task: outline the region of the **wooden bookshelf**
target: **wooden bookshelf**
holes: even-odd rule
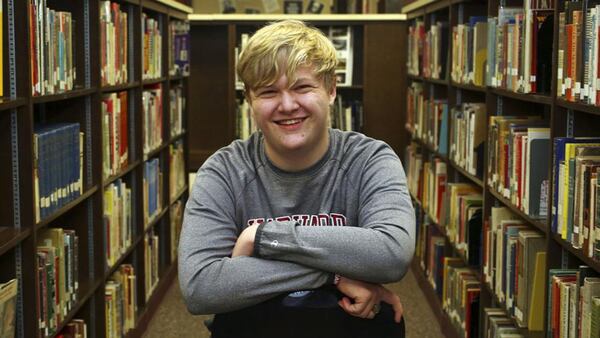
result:
[[[543,164],[547,164],[548,195],[546,209],[549,216],[543,217],[532,217],[511,202],[511,200],[489,185],[490,179],[487,172],[489,149],[487,129],[484,144],[483,177],[475,177],[452,161],[450,156],[442,156],[426,143],[412,137],[424,160],[435,157],[447,163],[447,182],[470,182],[482,189],[483,197],[483,221],[490,219],[492,207],[505,207],[531,228],[541,233],[544,239],[547,258],[546,279],[548,269],[565,268],[576,268],[580,265],[587,265],[600,275],[600,261],[590,258],[581,250],[573,247],[569,241],[563,240],[559,234],[553,233],[551,213],[554,195],[553,158],[553,140],[558,137],[600,137],[600,106],[593,105],[579,99],[568,100],[557,94],[559,82],[558,73],[559,13],[565,10],[565,2],[555,1],[552,9],[545,12],[554,18],[550,31],[552,64],[551,77],[545,84],[550,86],[535,93],[522,93],[522,89],[516,90],[487,85],[477,86],[452,80],[452,27],[458,24],[467,24],[471,16],[480,16],[491,17],[498,16],[499,6],[504,3],[498,0],[476,1],[447,0],[439,1],[421,0],[409,3],[402,11],[407,17],[407,27],[422,21],[426,33],[436,21],[448,22],[448,31],[441,37],[446,40],[449,51],[441,53],[442,63],[446,65],[446,78],[451,79],[443,82],[433,81],[423,76],[423,72],[407,76],[407,87],[403,88],[403,94],[414,83],[420,83],[415,87],[422,88],[424,100],[439,99],[447,100],[448,110],[467,102],[483,102],[486,107],[486,130],[490,116],[499,115],[511,116],[540,115],[550,130],[550,139]],[[476,319],[483,325],[483,307],[505,307],[486,282],[483,267],[478,267],[481,279],[480,312]],[[545,332],[520,329],[520,333],[527,337],[545,337]],[[398,126],[398,132],[410,135],[415,125]],[[426,281],[419,284],[429,294],[428,299],[436,296]],[[522,7],[525,1],[517,0],[505,5]],[[418,264],[413,264],[416,274],[423,278],[423,272]],[[540,309],[544,314],[544,329],[547,322],[546,309]],[[422,210],[423,202],[419,200],[416,204]],[[479,337],[486,336],[484,332],[480,329]],[[548,299],[547,289],[543,299]],[[452,256],[459,257],[458,253],[451,253]],[[449,124],[453,125],[449,113]],[[436,307],[436,301],[429,302]],[[588,2],[583,1],[584,9]],[[519,326],[513,317],[514,325]]]
[[[85,319],[88,337],[107,337],[105,321],[105,287],[112,274],[124,263],[133,265],[136,277],[137,299],[136,327],[127,333],[127,337],[141,337],[149,321],[176,274],[176,259],[171,259],[170,206],[177,200],[186,200],[189,186],[184,186],[172,200],[169,196],[169,145],[182,141],[185,161],[188,151],[186,125],[187,105],[182,109],[183,131],[171,138],[169,93],[171,89],[181,86],[183,98],[188,101],[190,73],[171,73],[169,24],[174,20],[185,21],[192,8],[172,0],[113,0],[127,16],[127,57],[122,60],[127,71],[127,79],[118,84],[102,84],[103,43],[102,36],[102,0],[85,0],[74,2],[58,0],[46,0],[46,7],[70,13],[75,23],[72,58],[76,72],[72,89],[41,95],[32,94],[32,79],[37,71],[32,62],[35,51],[30,43],[30,0],[2,0],[4,11],[2,16],[4,30],[3,77],[4,91],[0,101],[0,163],[0,194],[3,198],[0,209],[0,283],[18,277],[19,287],[15,337],[38,337],[40,326],[36,289],[39,285],[37,267],[37,243],[45,229],[62,228],[74,230],[79,239],[77,256],[78,282],[77,299],[49,338],[58,335],[71,319]],[[62,204],[50,214],[36,221],[35,213],[36,197],[34,180],[37,170],[35,129],[38,125],[77,121],[82,135],[82,191],[80,195]],[[106,239],[104,227],[105,188],[122,179],[131,189],[132,237],[130,246],[123,249],[115,264],[108,267],[106,256]],[[103,177],[103,133],[102,100],[106,94],[127,92],[126,126],[128,154],[127,164],[108,177]],[[142,92],[146,87],[160,83],[162,90],[162,145],[147,156],[143,155],[143,117]],[[143,222],[143,191],[144,163],[149,158],[158,158],[163,176],[161,209],[148,225]],[[163,75],[151,80],[142,80],[144,45],[142,34],[142,12],[157,20],[163,46],[157,53]],[[159,237],[159,284],[146,302],[144,286],[144,234],[152,228]],[[53,161],[59,164],[63,159],[58,154]],[[50,167],[59,173],[64,167]]]

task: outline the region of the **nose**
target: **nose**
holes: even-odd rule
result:
[[[281,99],[279,107],[280,112],[284,113],[288,113],[293,112],[299,107],[298,103],[294,94],[289,91],[282,91],[281,95]]]

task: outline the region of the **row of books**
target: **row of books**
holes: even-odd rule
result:
[[[144,163],[143,190],[144,218],[144,223],[146,225],[156,217],[162,211],[162,206],[163,174],[159,158],[154,158],[145,162]]]
[[[422,202],[423,209],[432,220],[437,223],[443,217],[442,206],[444,194],[447,186],[447,174],[446,163],[436,157],[424,157],[421,153],[419,146],[413,142],[407,149],[407,158],[405,162],[407,169],[407,176],[409,184],[409,190],[412,196]]]
[[[170,34],[169,45],[169,55],[170,65],[169,74],[172,76],[184,76],[189,75],[190,67],[189,63],[190,47],[190,27],[189,22],[179,21],[181,20],[172,20],[169,25]]]
[[[330,121],[330,127],[346,131],[361,131],[363,124],[363,108],[361,100],[346,100],[340,93],[336,97],[333,107],[330,112],[329,123]]]
[[[407,151],[408,155],[407,162],[407,174],[411,195],[420,201],[422,209],[430,221],[436,224],[443,230],[446,237],[460,255],[465,258],[469,265],[476,266],[481,265],[481,235],[483,219],[482,214],[483,197],[480,188],[474,185],[466,183],[448,182],[446,163],[442,160],[434,156],[424,160],[417,146],[413,143]]]
[[[430,220],[426,215],[419,226],[417,244],[415,253],[425,274],[426,278],[441,301],[443,309],[461,337],[470,338],[478,336],[479,295],[481,290],[479,279],[476,272],[473,268],[466,266],[462,258],[454,257],[445,251],[446,241],[445,237]]]
[[[553,149],[555,154],[552,171],[554,181],[551,226],[552,231],[559,234],[565,240],[571,243],[574,248],[581,249],[585,256],[600,260],[600,225],[599,202],[600,187],[598,180],[598,169],[600,165],[600,138],[578,138],[558,137],[554,139]]]
[[[594,105],[600,105],[600,70],[599,63],[600,57],[599,53],[600,11],[600,5],[595,4],[591,1],[565,1],[563,11],[559,13],[558,55],[557,96],[562,97],[569,101],[579,101]]]
[[[119,179],[106,187],[104,191],[104,210],[103,215],[107,266],[112,267],[131,245],[133,241],[132,195],[131,188],[128,187],[127,183]]]
[[[488,18],[487,29],[488,33],[487,72],[486,85],[502,88],[516,92],[531,93],[541,92],[546,93],[550,91],[552,64],[553,13],[554,1],[546,1],[542,4],[531,1],[524,1],[522,7],[499,7],[497,17]]]
[[[173,144],[169,145],[169,192],[170,200],[173,201],[176,197],[184,188],[186,184],[185,162],[184,145],[182,140],[178,140]]]
[[[37,280],[36,291],[38,303],[37,311],[39,320],[40,337],[45,337],[54,333],[77,301],[78,283],[78,247],[79,238],[74,231],[60,228],[50,228],[42,230],[37,239]]]
[[[251,134],[257,130],[257,127],[254,120],[252,116],[252,109],[248,101],[244,98],[243,98],[237,102],[239,102],[236,112],[236,116],[235,133],[238,138],[244,140],[248,138]]]
[[[150,298],[159,281],[159,236],[155,234],[154,228],[153,228],[145,234],[144,239],[144,275],[145,297],[146,301]]]
[[[163,139],[163,101],[162,84],[156,84],[145,88],[142,94],[143,116],[143,127],[144,141],[143,146],[144,154],[148,154],[162,145]]]
[[[327,31],[327,35],[336,50],[336,53],[338,61],[335,72],[337,84],[341,86],[351,86],[353,77],[353,46],[354,42],[353,37],[353,30],[351,26],[330,26]]]
[[[423,161],[423,156],[413,143],[407,151],[407,174],[410,193],[420,202],[418,209],[423,211],[424,220],[418,231],[420,244],[417,245],[417,255],[428,259],[422,259],[422,265],[435,290],[439,293],[439,287],[445,283],[444,247],[451,242],[454,252],[461,257],[450,259],[448,263],[460,266],[483,267],[484,274],[483,278],[505,308],[506,313],[516,321],[520,327],[527,328],[532,331],[541,331],[543,324],[543,314],[536,313],[535,308],[543,306],[545,259],[545,236],[522,221],[506,207],[492,207],[490,220],[483,222],[483,200],[480,188],[468,183],[447,183],[446,163],[438,158],[431,156]],[[453,314],[449,312],[449,316],[459,329],[464,331],[466,318],[459,312]]]
[[[180,135],[184,132],[184,124],[183,113],[185,109],[186,102],[184,89],[182,85],[178,85],[170,89],[170,103],[169,107],[170,111],[170,118],[169,122],[170,130],[170,136],[173,137]]]
[[[553,21],[553,1],[547,1],[542,4],[531,1],[524,1],[522,7],[498,7],[498,17],[472,16],[465,22],[452,27],[451,36],[447,37],[447,22],[437,21],[431,24],[427,33],[424,21],[415,20],[409,28],[408,39],[408,57],[407,66],[409,74],[437,79],[446,77],[444,65],[451,56],[450,77],[454,82],[479,86],[491,86],[524,93],[546,92],[550,91],[552,41],[546,37],[552,37]],[[446,46],[449,40],[452,44],[451,51]]]
[[[448,50],[448,22],[437,21],[430,26],[426,34],[423,47],[423,59],[421,69],[421,73],[423,77],[435,79],[446,78],[447,58],[443,56]]]
[[[484,16],[471,16],[467,23],[462,24],[452,27],[452,54],[451,77],[452,81],[457,83],[472,84],[478,86],[485,86],[486,69],[485,68],[487,60],[487,18]]]
[[[148,15],[147,13],[143,12],[142,15],[142,32],[143,36],[142,45],[143,56],[142,73],[143,80],[160,78],[162,75],[162,34],[159,20]]]
[[[108,1],[100,1],[100,22],[101,56],[101,81],[102,85],[113,85],[124,84],[128,82],[128,13],[122,10],[119,3]]]
[[[175,261],[178,255],[178,251],[179,241],[182,225],[183,219],[183,212],[186,204],[182,200],[178,200],[170,206],[170,234],[171,244],[170,248],[171,258],[171,262]]]
[[[465,265],[461,258],[444,256],[441,262],[443,278],[442,301],[442,306],[459,335],[465,338],[473,338],[478,337],[479,327],[479,313],[481,286],[477,273],[474,269]]]
[[[549,337],[598,337],[600,333],[600,278],[594,270],[587,266],[580,266],[575,269],[550,269],[548,273],[547,323],[546,330]]]
[[[76,123],[59,123],[55,124],[35,125],[34,130],[34,181],[35,203],[35,217],[37,222],[47,217],[69,202],[81,195],[83,188],[82,172],[83,142],[83,133],[80,133],[80,125]]]
[[[509,200],[518,208],[528,215],[535,218],[547,218],[547,203],[549,195],[547,158],[550,145],[550,129],[546,126],[549,124],[538,116],[490,116],[488,130],[488,159],[487,176],[490,187]]]
[[[480,178],[483,177],[484,146],[485,138],[486,106],[482,103],[464,103],[459,106],[452,109],[450,113],[450,119],[449,144],[449,158],[455,163],[464,169],[470,174]]]
[[[515,319],[520,327],[533,331],[543,331],[543,314],[539,309],[545,307],[544,300],[545,289],[544,276],[546,269],[546,251],[544,234],[539,232],[520,219],[506,207],[492,207],[490,217],[484,224],[482,245],[484,279],[497,298],[505,307],[507,314]]]
[[[425,99],[423,93],[423,84],[419,82],[412,82],[407,89],[407,125],[411,131],[414,137],[420,140],[443,156],[447,155],[448,151],[448,132],[449,128],[448,111],[448,104],[446,100],[432,99]]]
[[[103,176],[105,179],[120,172],[127,167],[129,155],[128,136],[129,133],[128,128],[129,125],[128,120],[128,96],[126,91],[116,93],[112,93],[103,95],[101,106],[102,121],[103,171]]]
[[[133,329],[136,323],[137,303],[137,296],[136,277],[134,267],[129,264],[123,264],[113,274],[107,282],[105,286],[104,297],[105,301],[106,337],[125,337],[129,331]]]
[[[423,69],[430,69],[431,65],[429,64],[425,65],[423,61],[424,57],[425,41],[426,37],[425,24],[421,19],[417,19],[408,27],[407,52],[407,73],[410,75],[418,76],[427,71],[423,71]],[[431,57],[428,59],[433,59],[436,57]]]
[[[29,23],[31,75],[32,92],[33,96],[58,93],[73,89],[76,77],[76,64],[73,49],[76,33],[75,21],[70,12],[58,11],[48,8],[46,0],[28,0],[29,14]]]
[[[500,337],[505,338],[524,338],[527,337],[519,332],[521,332],[514,322],[504,309],[496,307],[483,308],[483,338],[490,338]]]

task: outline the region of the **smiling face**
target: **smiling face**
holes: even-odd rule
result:
[[[255,121],[264,136],[266,154],[273,163],[281,169],[289,171],[297,171],[305,169],[317,162],[326,153],[329,143],[328,125],[329,109],[336,96],[335,85],[331,85],[329,89],[325,87],[323,80],[317,77],[312,66],[302,66],[297,68],[293,81],[289,81],[288,77],[285,72],[272,84],[252,89],[248,92],[248,98],[251,104]]]

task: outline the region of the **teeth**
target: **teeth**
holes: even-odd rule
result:
[[[289,120],[280,121],[277,123],[284,125],[290,125],[301,122],[303,120],[301,119],[293,119]]]

